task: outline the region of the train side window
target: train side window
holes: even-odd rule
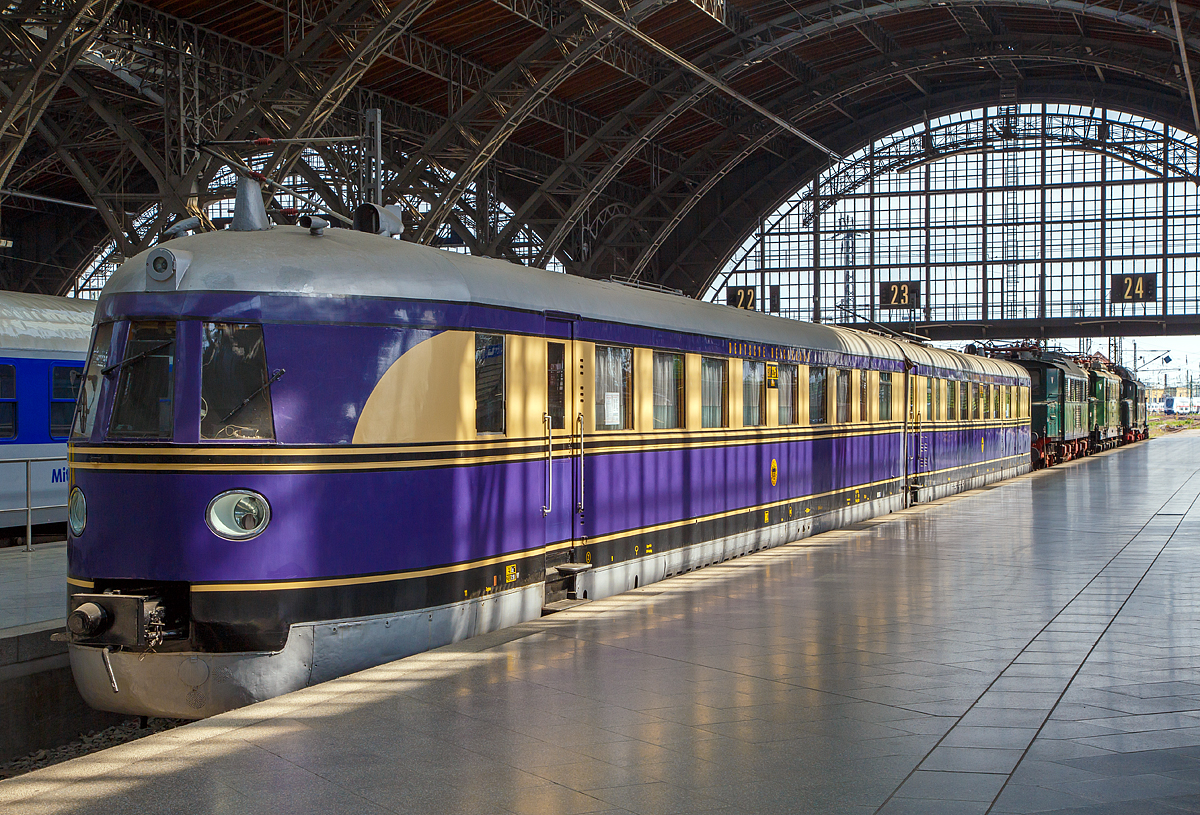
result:
[[[970,387],[971,393],[972,406],[971,417],[977,420],[982,418],[981,407],[982,400],[980,391],[982,386],[977,383],[972,383]]]
[[[90,438],[95,420],[101,386],[103,379],[102,371],[107,366],[114,323],[110,322],[98,325],[80,390],[78,409],[75,413],[75,422],[72,437],[78,439]]]
[[[173,434],[174,413],[173,408],[174,358],[176,327],[175,321],[145,321],[133,323],[130,327],[124,358],[119,365],[119,375],[111,425],[109,436],[155,439],[170,439]]]
[[[779,370],[778,392],[779,396],[779,425],[793,425],[798,423],[797,409],[798,399],[798,375],[797,366],[781,364]]]
[[[968,420],[970,417],[970,393],[969,395],[970,385],[966,382],[959,382],[959,410],[958,414],[960,420]]]
[[[1001,418],[1001,391],[1004,386],[994,386],[992,389],[994,402],[993,411],[993,417],[997,419]]]
[[[991,410],[991,385],[981,385],[981,401],[983,404],[983,419],[989,419],[992,417]]]
[[[892,417],[892,374],[889,372],[879,372],[879,421],[890,421]]]
[[[17,411],[15,365],[0,365],[0,439],[11,439],[17,436]]]
[[[1030,370],[1030,387],[1032,391],[1039,392],[1041,388],[1042,376],[1041,371],[1036,369]]]
[[[866,369],[859,372],[860,389],[859,410],[858,420],[864,422],[869,421],[869,373]]]
[[[809,420],[811,425],[824,424],[828,423],[828,407],[827,382],[828,368],[814,366],[809,368]]]
[[[477,333],[475,339],[476,433],[505,433],[505,339],[503,335]]]
[[[671,429],[683,427],[685,395],[684,357],[679,354],[655,352],[653,356],[653,379],[654,393],[653,420],[655,429]]]
[[[957,391],[958,383],[954,381],[948,381],[947,386],[947,412],[946,419],[953,420],[957,419]]]
[[[933,419],[934,387],[934,381],[932,377],[926,377],[926,406],[925,419],[928,421]]]
[[[765,362],[745,360],[743,364],[743,426],[748,427],[761,426],[765,424],[765,405],[766,399]]]
[[[703,428],[722,428],[728,425],[728,377],[726,359],[701,358],[701,424]]]
[[[851,401],[851,371],[843,369],[838,369],[836,375],[836,422],[843,423],[850,421]]]
[[[65,438],[70,432],[75,405],[82,379],[82,370],[80,366],[52,366],[50,386],[49,435],[53,438]]]
[[[258,439],[275,439],[271,386],[280,374],[270,376],[266,357],[262,325],[256,324],[206,322],[202,324],[200,431],[201,438],[215,440]]]
[[[548,342],[547,374],[547,389],[548,399],[547,410],[550,420],[552,429],[565,429],[565,347],[564,343]]]
[[[596,415],[595,426],[597,430],[621,430],[632,429],[632,407],[633,379],[632,370],[633,354],[630,348],[597,345],[596,350],[595,379],[596,399]]]
[[[1004,418],[1012,418],[1012,386],[1004,386],[1004,397],[1005,401],[1004,406]]]

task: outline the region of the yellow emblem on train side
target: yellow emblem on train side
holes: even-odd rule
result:
[[[770,473],[771,485],[774,486],[777,484],[778,474],[778,467],[776,459],[772,459],[770,467]]]

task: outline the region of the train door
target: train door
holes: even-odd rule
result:
[[[546,605],[573,598],[575,577],[581,566],[574,563],[576,544],[582,538],[583,486],[583,402],[584,394],[582,344],[577,339],[578,316],[548,313],[546,319],[547,353],[547,407],[544,415],[546,500],[543,510],[545,521],[545,545]]]
[[[920,378],[906,370],[905,374],[906,384],[906,407],[903,457],[904,461],[905,491],[908,503],[915,503],[915,494],[921,483],[922,444],[923,440],[921,407]]]

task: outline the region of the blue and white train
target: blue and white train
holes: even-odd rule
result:
[[[31,478],[32,524],[64,523],[68,493],[67,442],[95,310],[95,302],[26,293],[0,292],[0,529],[22,535],[26,520],[27,494],[27,461]]]

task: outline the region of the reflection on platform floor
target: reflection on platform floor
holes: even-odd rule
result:
[[[848,813],[1163,813],[1200,811],[1200,623],[1200,435],[1185,434],[1140,444],[693,573],[484,637],[420,655],[0,784],[0,807],[16,812],[345,813]]]
[[[66,612],[66,543],[35,544],[31,552],[26,552],[23,546],[0,549],[0,638],[6,629],[52,620],[64,620]]]

